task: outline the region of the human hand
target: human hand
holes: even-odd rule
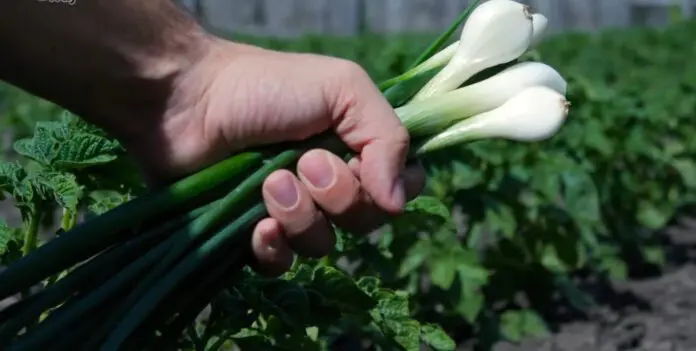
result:
[[[327,255],[334,248],[335,236],[329,221],[355,234],[366,233],[377,228],[388,214],[398,213],[406,201],[416,196],[424,186],[424,170],[418,165],[405,165],[409,144],[408,133],[370,78],[359,66],[346,60],[310,54],[284,53],[218,40],[214,40],[201,60],[175,80],[165,108],[156,117],[155,134],[150,129],[139,138],[129,138],[126,146],[141,164],[149,176],[160,180],[189,173],[228,157],[231,153],[248,147],[284,141],[301,140],[330,129],[359,155],[347,163],[337,156],[325,150],[311,150],[302,156],[297,167],[297,176],[287,170],[276,171],[263,183],[263,197],[270,217],[259,222],[254,231],[252,244],[260,272],[271,275],[280,274],[289,268],[293,260],[293,251],[300,255],[317,258]]]

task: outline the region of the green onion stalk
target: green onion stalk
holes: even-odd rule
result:
[[[314,148],[322,148],[347,157],[353,152],[330,131],[303,141],[284,143],[245,151],[158,191],[133,200],[115,209],[78,225],[24,257],[0,274],[0,299],[13,295],[54,275],[80,265],[55,283],[0,313],[0,342],[7,351],[47,349],[66,342],[65,335],[71,335],[85,347],[105,351],[143,349],[148,345],[157,349],[172,342],[165,337],[176,338],[204,306],[235,279],[252,256],[250,243],[252,228],[268,214],[262,200],[261,187],[267,176],[280,169],[292,169],[303,153]],[[479,139],[500,138],[524,142],[545,140],[553,136],[566,119],[569,104],[565,99],[566,83],[554,69],[541,63],[514,63],[535,41],[534,21],[530,9],[511,0],[490,0],[480,7],[476,2],[420,56],[410,71],[380,84],[383,92],[412,137],[412,157],[417,158],[438,150]],[[466,20],[461,40],[443,49],[452,33]],[[491,68],[496,69],[488,78],[469,84],[471,77]],[[31,324],[48,309],[51,313],[37,324]],[[513,38],[502,42],[491,42],[491,38]],[[107,312],[104,318],[92,318],[101,311]]]

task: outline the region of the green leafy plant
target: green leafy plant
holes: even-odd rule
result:
[[[334,254],[322,261],[300,260],[281,279],[264,279],[250,272],[211,263],[208,281],[188,280],[151,315],[168,318],[174,305],[180,312],[171,318],[160,339],[183,350],[258,349],[274,348],[320,350],[346,345],[356,349],[414,349],[424,344],[435,350],[451,350],[462,338],[475,337],[482,350],[501,340],[516,341],[549,333],[548,306],[566,302],[580,312],[593,305],[593,299],[577,287],[573,279],[580,270],[621,279],[629,276],[636,262],[659,266],[666,259],[652,231],[662,228],[682,205],[693,202],[696,184],[696,127],[691,122],[696,106],[696,68],[688,64],[695,53],[690,41],[696,22],[683,22],[663,30],[633,29],[594,34],[566,34],[548,40],[525,58],[541,59],[558,69],[569,82],[568,97],[574,104],[567,125],[557,136],[541,145],[522,147],[501,141],[486,140],[437,152],[424,160],[430,176],[426,194],[408,205],[406,213],[372,235],[360,239],[341,232]],[[101,213],[139,194],[139,182],[113,172],[128,162],[115,144],[113,149],[85,158],[111,161],[86,167],[65,167],[59,152],[29,156],[32,161],[4,164],[0,186],[30,216],[33,202],[71,209],[75,197],[79,209]],[[358,60],[379,82],[406,71],[428,39],[367,37],[353,40],[310,37],[298,40],[248,38],[250,42],[275,49],[324,53]],[[12,229],[0,223],[0,258],[5,265],[21,257],[28,227]],[[82,189],[79,196],[58,186],[38,186],[31,192],[18,185],[42,172],[56,172]],[[113,254],[113,266],[137,258],[141,251],[134,250],[167,237],[167,232],[152,233]],[[60,340],[66,348],[91,338],[85,330],[77,330]],[[21,142],[28,149],[42,150],[37,126],[33,136]],[[86,132],[73,124],[71,134],[103,135],[98,132]],[[0,321],[11,320],[13,307],[0,312]],[[72,283],[68,275],[51,285]],[[81,164],[86,159],[73,159],[67,164]],[[52,126],[78,122],[65,119]],[[86,282],[98,287],[105,280]],[[104,270],[104,279],[114,271]],[[144,323],[159,323],[154,317]]]

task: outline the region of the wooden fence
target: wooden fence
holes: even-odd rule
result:
[[[179,0],[209,26],[222,31],[284,37],[295,36],[310,33],[349,36],[366,32],[388,33],[401,32],[434,32],[444,28],[471,2],[466,0]],[[676,17],[691,17],[696,6],[696,0],[517,0],[533,7],[534,11],[545,14],[549,19],[549,29],[553,32],[572,30],[591,31],[612,27],[643,26],[658,26],[666,24]]]

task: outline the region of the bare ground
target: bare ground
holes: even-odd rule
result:
[[[599,304],[585,316],[572,319],[558,325],[558,331],[548,338],[536,340],[528,340],[518,345],[502,342],[495,346],[494,351],[696,351],[696,218],[683,218],[669,228],[663,233],[669,264],[662,272],[648,271],[641,272],[645,278],[637,278],[624,282],[611,282],[606,286],[595,285],[592,295]]]

